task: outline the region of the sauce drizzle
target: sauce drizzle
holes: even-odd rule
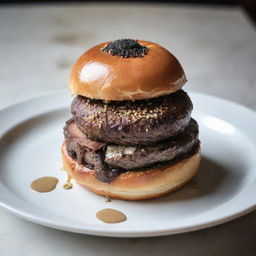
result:
[[[68,175],[67,181],[63,186],[64,189],[68,190],[73,188],[73,184],[71,182],[71,178],[72,180],[71,176]]]

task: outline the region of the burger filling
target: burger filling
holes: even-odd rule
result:
[[[149,100],[113,102],[107,103],[97,100],[91,100],[85,97],[77,96],[74,100],[72,106],[73,118],[67,122],[64,128],[64,132],[68,154],[76,161],[81,164],[94,171],[95,177],[104,182],[109,183],[120,174],[128,171],[147,170],[147,169],[177,162],[189,156],[197,151],[199,145],[198,134],[198,126],[195,120],[189,117],[193,106],[185,91],[181,90],[173,94]]]

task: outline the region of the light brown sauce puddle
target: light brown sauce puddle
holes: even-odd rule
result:
[[[72,177],[68,176],[67,181],[63,186],[64,189],[68,190],[73,188],[73,184],[71,182],[71,178]]]
[[[44,177],[42,177],[37,179],[32,182],[30,186],[34,191],[42,193],[49,192],[55,189],[58,182],[58,179],[54,177],[48,176]]]
[[[96,213],[96,217],[100,220],[106,223],[119,223],[125,221],[127,219],[126,215],[121,212],[110,208],[106,208],[101,210]]]

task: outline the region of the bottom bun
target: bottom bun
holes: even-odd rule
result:
[[[94,175],[94,171],[80,164],[79,164],[68,155],[65,142],[62,147],[62,151],[63,167],[72,178],[79,184],[89,190],[99,195],[122,200],[141,200],[159,197],[167,194],[185,185],[197,172],[201,159],[200,148],[192,155],[174,164],[165,166],[158,168],[149,169],[142,171],[129,171],[121,174],[114,180],[110,184],[99,181]]]

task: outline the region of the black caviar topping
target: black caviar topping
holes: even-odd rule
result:
[[[128,58],[138,57],[142,57],[147,54],[148,50],[148,48],[139,44],[137,40],[129,39],[119,39],[121,40],[116,40],[107,45],[102,49],[100,49],[104,52],[106,52],[114,56],[116,55],[121,57]]]

